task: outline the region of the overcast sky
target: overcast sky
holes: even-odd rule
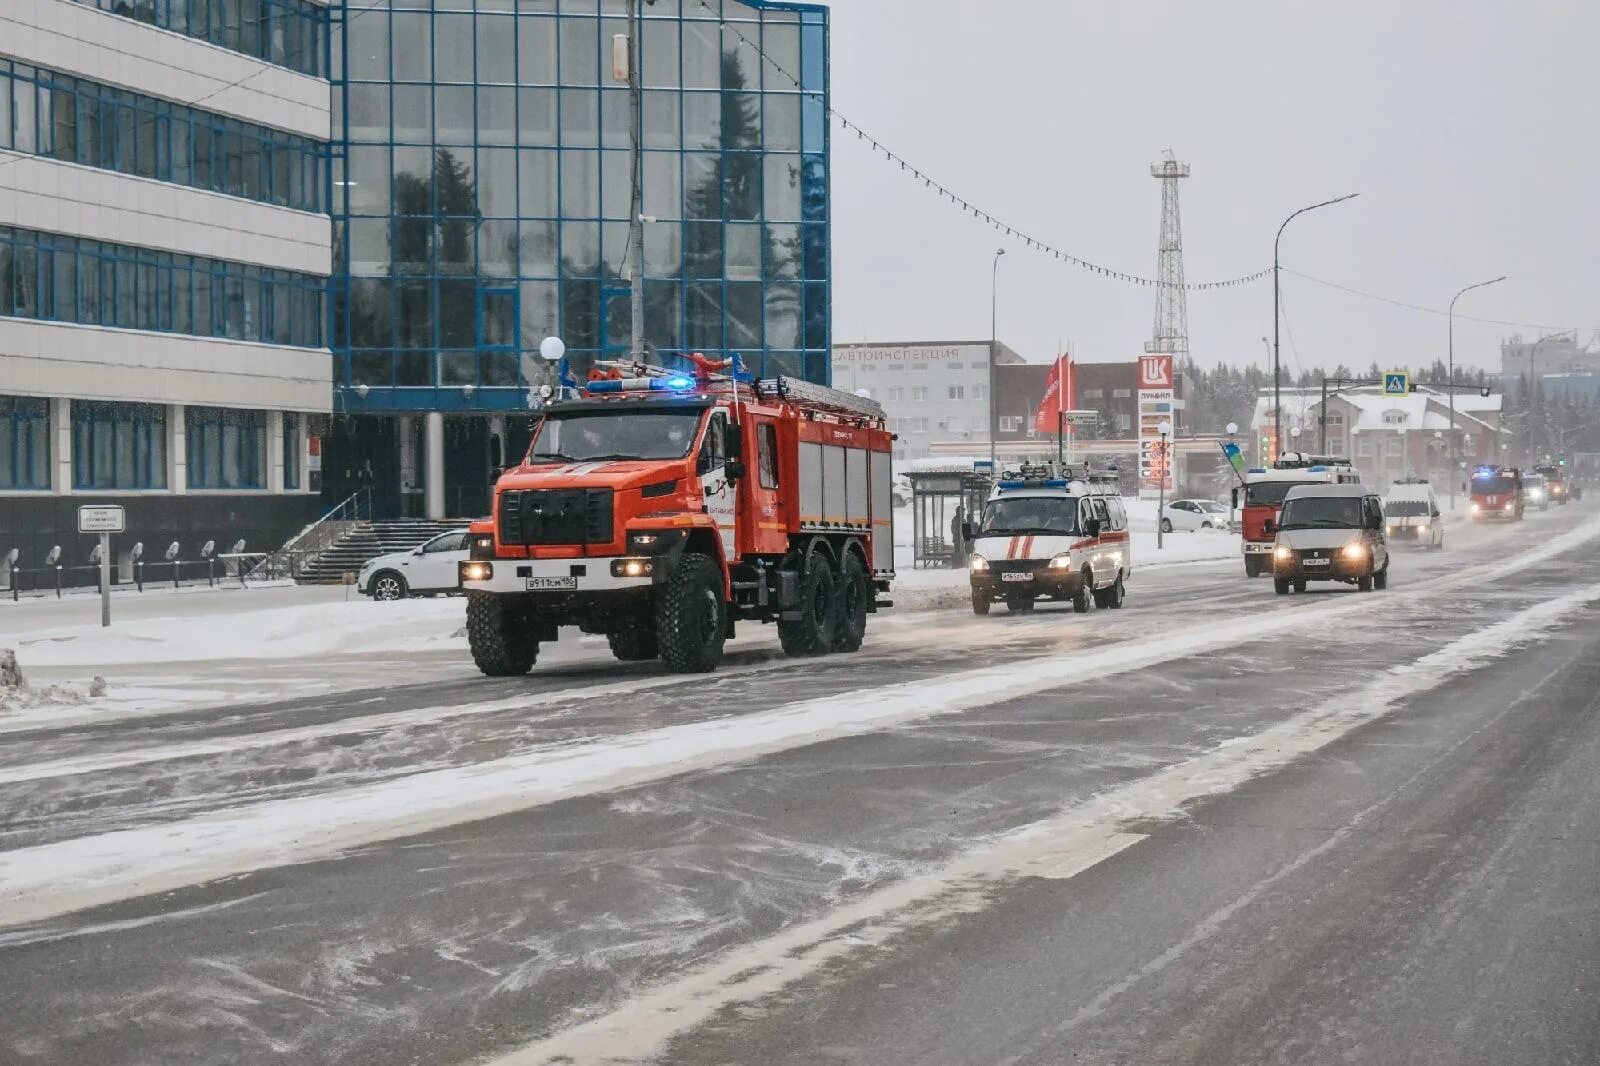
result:
[[[1155,273],[1160,196],[1148,167],[1170,146],[1194,172],[1181,186],[1186,269],[1190,283],[1249,274],[1270,265],[1274,232],[1285,215],[1301,206],[1352,191],[1361,198],[1297,218],[1284,235],[1283,266],[1411,303],[1442,309],[1461,285],[1505,273],[1509,281],[1462,298],[1459,314],[1586,329],[1600,325],[1600,194],[1600,5],[1590,0],[1343,0],[1335,4],[1253,0],[832,0],[833,106],[939,180],[1013,226],[1086,259],[1145,277]],[[1108,281],[1001,238],[869,151],[834,125],[835,342],[982,339],[990,332],[990,259],[1002,243],[998,337],[1034,361],[1047,361],[1059,338],[1087,362],[1132,358],[1152,334],[1154,290]],[[1284,274],[1285,368],[1314,364],[1423,363],[1445,355],[1446,319],[1345,295]],[[1271,334],[1271,285],[1269,279],[1243,288],[1189,294],[1190,349],[1200,362],[1266,360],[1260,337]],[[1499,340],[1516,329],[1458,320],[1455,351],[1463,364],[1497,368]]]

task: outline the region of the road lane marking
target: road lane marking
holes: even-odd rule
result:
[[[1600,599],[1599,583],[1530,607],[1507,619],[1471,633],[1414,662],[1390,668],[1358,692],[1335,697],[1306,712],[1013,831],[934,870],[894,883],[782,933],[728,951],[709,964],[643,993],[611,1012],[489,1061],[482,1066],[616,1066],[653,1060],[671,1039],[714,1020],[723,1010],[756,1003],[860,950],[881,950],[899,935],[930,930],[991,906],[996,889],[1028,876],[1072,878],[1144,839],[1121,828],[1129,823],[1174,820],[1195,801],[1228,793],[1256,778],[1275,772],[1397,709],[1402,703],[1539,639]]]
[[[704,720],[613,737],[602,742],[526,752],[489,762],[429,771],[320,794],[278,799],[172,821],[0,852],[0,928],[248,872],[337,857],[349,849],[525,811],[560,801],[635,787],[680,774],[752,761],[764,756],[1035,695],[1086,678],[1101,678],[1303,628],[1321,629],[1332,619],[1373,610],[1371,596],[1353,596],[1256,614],[1221,626],[1214,619],[1192,628],[1067,656],[1055,654],[787,704],[740,717]],[[1501,565],[1496,576],[1506,576],[1600,534],[1599,526],[1555,540]],[[1481,581],[1481,574],[1470,572],[1428,584],[1432,589]]]

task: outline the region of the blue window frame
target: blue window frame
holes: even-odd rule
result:
[[[298,491],[301,486],[301,464],[304,452],[304,445],[301,430],[301,414],[283,414],[283,487],[285,491]]]
[[[334,165],[335,275],[331,334],[340,404],[351,409],[509,409],[525,403],[523,368],[544,365],[534,354],[542,337],[559,334],[577,365],[627,347],[632,325],[628,290],[629,134],[627,92],[610,81],[610,37],[628,29],[620,4],[598,2],[451,3],[372,0],[336,34],[336,137],[346,148]],[[643,180],[645,302],[645,341],[668,359],[687,351],[736,352],[758,374],[786,373],[830,380],[831,298],[827,10],[813,5],[755,0],[644,6],[638,34],[644,87]],[[517,326],[511,345],[492,339],[503,308],[514,306]]]
[[[327,147],[320,142],[45,69],[0,59],[0,147],[313,212],[324,212]]]
[[[17,228],[0,227],[0,315],[133,329],[247,340],[264,344],[315,348],[323,346],[323,279],[308,275]]]
[[[327,77],[329,12],[325,6],[306,0],[75,0],[82,5],[150,24],[312,76]]]
[[[189,488],[205,490],[259,490],[265,486],[265,417],[262,411],[198,407],[188,407],[185,426],[188,482]]]
[[[73,488],[79,490],[159,490],[167,488],[167,409],[162,405],[75,400],[71,403]]]
[[[46,399],[0,396],[0,491],[47,491],[51,488],[49,453],[49,407]]]

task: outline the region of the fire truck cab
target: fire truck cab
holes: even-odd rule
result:
[[[697,357],[695,372],[631,363],[602,363],[582,388],[572,387],[543,407],[526,457],[495,485],[492,518],[471,525],[468,560],[460,564],[471,653],[483,674],[517,676],[533,667],[541,643],[556,640],[561,626],[606,636],[618,660],[660,659],[674,672],[714,670],[737,621],[776,622],[785,653],[804,656],[856,651],[893,577],[891,441],[881,406],[872,400],[797,379],[742,380],[735,367]]]
[[[1127,518],[1115,476],[1066,471],[1059,477],[1051,467],[1038,465],[1004,476],[993,488],[979,525],[966,530],[973,549],[968,568],[974,614],[987,615],[994,600],[1004,601],[1011,611],[1030,611],[1038,599],[1070,601],[1077,613],[1086,613],[1092,600],[1097,607],[1116,609],[1124,604],[1126,580],[1133,568]]]
[[[1476,522],[1491,520],[1522,521],[1525,505],[1522,471],[1516,468],[1485,465],[1475,468],[1470,483],[1469,517]]]
[[[1276,522],[1289,491],[1300,485],[1359,483],[1361,477],[1347,458],[1309,455],[1302,453],[1283,453],[1271,468],[1251,468],[1245,473],[1241,515],[1242,551],[1246,576],[1252,578],[1271,571],[1275,537],[1268,530],[1268,521]],[[1235,507],[1239,505],[1240,489],[1233,491]]]

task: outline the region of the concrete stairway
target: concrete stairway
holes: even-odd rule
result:
[[[345,531],[330,546],[299,566],[297,581],[302,584],[327,584],[342,583],[345,573],[356,574],[366,562],[381,555],[412,549],[444,532],[465,528],[466,520],[442,523],[412,519],[359,522]]]

